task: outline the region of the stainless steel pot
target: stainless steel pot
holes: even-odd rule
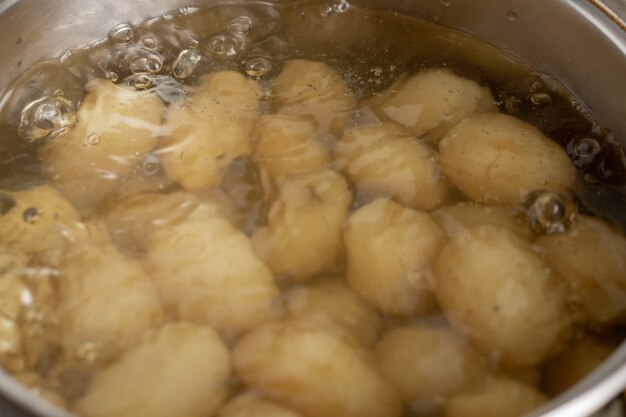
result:
[[[449,1],[427,0],[351,0],[352,3],[379,9],[388,9],[420,17],[468,32],[520,58],[533,67],[561,81],[581,98],[599,122],[610,128],[626,144],[626,0],[455,0]],[[58,55],[68,48],[102,38],[114,24],[124,21],[133,21],[160,14],[177,7],[205,4],[212,0],[138,0],[123,2],[115,0],[0,0],[0,92],[4,91],[10,82],[32,64],[43,58]],[[624,415],[623,403],[612,401],[626,389],[626,342],[601,367],[574,388],[555,399],[528,417],[588,417],[604,407],[598,416],[615,417]],[[0,417],[70,417],[67,413],[44,402],[0,371]]]

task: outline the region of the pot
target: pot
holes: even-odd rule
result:
[[[422,18],[465,31],[519,58],[534,68],[555,78],[580,97],[598,122],[612,129],[616,138],[622,138],[622,146],[626,146],[626,82],[626,0],[562,0],[540,1],[516,0],[461,0],[443,1],[393,0],[350,0],[353,4],[378,9],[387,9]],[[160,15],[169,10],[184,6],[205,4],[211,0],[139,0],[124,2],[112,0],[59,0],[51,1],[29,0],[0,0],[0,55],[3,59],[0,68],[0,94],[6,89],[10,82],[31,65],[46,57],[57,56],[69,48],[103,38],[111,27],[122,21],[139,21],[146,17]],[[626,386],[626,342],[605,363],[575,387],[534,412],[528,417],[588,417],[602,408],[597,416],[614,417],[624,416],[624,406],[615,397],[623,393]],[[0,417],[71,417],[68,413],[43,402],[0,370]],[[623,211],[626,205],[624,200],[617,209]]]

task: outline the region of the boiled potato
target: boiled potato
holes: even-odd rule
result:
[[[493,98],[488,88],[481,86],[474,81],[458,76],[448,69],[438,68],[423,71],[405,80],[401,80],[392,87],[389,92],[383,93],[382,98],[374,100],[372,108],[381,119],[394,121],[404,127],[406,132],[412,135],[420,137],[428,134],[434,140],[440,139],[448,130],[473,113],[490,112],[497,111]]]
[[[273,204],[269,213],[267,226],[257,229],[252,237],[252,244],[257,254],[275,274],[285,274],[298,281],[304,281],[315,275],[333,270],[339,266],[343,252],[341,237],[341,228],[351,201],[351,194],[343,177],[330,168],[290,178],[280,186],[279,197]]]
[[[252,151],[250,138],[254,125],[260,113],[260,103],[261,91],[258,83],[234,71],[219,71],[201,77],[202,84],[194,89],[188,103],[184,102],[173,103],[166,114],[165,129],[167,133],[158,152],[166,174],[187,189],[219,186],[224,171],[232,161],[239,157],[250,155]]]
[[[226,382],[230,375],[229,352],[215,331],[209,328],[186,323],[171,323],[142,339],[139,344],[128,351],[117,361],[94,374],[86,395],[75,404],[75,411],[85,417],[209,417],[219,406],[226,396]]]
[[[412,408],[427,408],[429,403],[434,403],[442,397],[483,382],[489,372],[485,360],[473,347],[446,325],[411,325],[393,329],[387,332],[377,346],[375,351],[377,362],[382,374],[389,380],[402,396],[405,402],[411,404]]]
[[[35,253],[53,250],[60,251],[73,242],[85,237],[86,231],[79,215],[74,208],[60,193],[50,186],[44,185],[21,191],[0,191],[0,234],[2,243],[20,251],[28,253]]]
[[[132,172],[148,153],[152,151],[157,144],[164,107],[156,93],[148,91],[138,92],[133,88],[116,85],[107,80],[95,79],[87,84],[88,93],[78,111],[76,125],[65,135],[53,140],[38,149],[44,171],[54,186],[73,203],[80,212],[90,212],[94,206],[119,187],[123,179]]]
[[[309,322],[296,321],[292,322],[274,322],[266,324],[245,336],[236,346],[233,353],[233,363],[237,374],[245,383],[266,396],[288,405],[309,417],[392,417],[401,415],[401,402],[398,396],[359,352],[350,344]]]
[[[538,241],[549,264],[562,279],[568,289],[570,297],[579,308],[590,323],[601,326],[617,323],[626,324],[626,237],[600,219],[584,216],[578,216],[574,226],[568,231],[562,234],[543,235]]]
[[[330,156],[317,136],[317,124],[312,117],[281,115],[267,115],[260,118],[255,129],[256,144],[254,154],[254,160],[261,172],[270,177],[270,179],[277,180],[296,174],[309,172],[325,168],[330,164]]]
[[[284,406],[268,400],[252,392],[248,392],[240,395],[225,404],[218,412],[217,417],[303,417],[301,414]]]
[[[475,201],[493,204],[514,204],[520,202],[526,193],[540,189],[557,192],[571,190],[575,179],[575,168],[563,149],[544,135],[536,128],[511,116],[497,113],[485,113],[471,116],[464,120],[451,130],[439,144],[441,166],[444,173],[466,196]]]
[[[112,245],[96,245],[82,243],[71,248],[65,255],[60,269],[62,276],[58,281],[60,298],[59,319],[62,334],[61,339],[68,360],[83,365],[99,364],[114,357],[132,344],[146,331],[160,325],[163,317],[163,311],[157,290],[147,274],[137,262],[120,254]]]
[[[438,157],[437,153],[426,145],[403,136],[395,124],[387,123],[379,125],[355,127],[345,132],[335,149],[336,164],[346,173],[360,193],[374,197],[388,197],[398,202],[416,209],[431,210],[441,205],[447,199],[449,192],[447,180],[443,178],[437,161]]]
[[[153,233],[148,248],[147,263],[165,304],[181,319],[201,324],[208,324],[225,333],[236,334],[254,327],[269,318],[273,300],[278,294],[271,272],[254,254],[249,239],[216,212],[159,229]]]
[[[548,399],[545,395],[533,388],[521,383],[503,378],[499,378],[490,381],[482,388],[457,395],[447,401],[445,417],[520,417],[546,403]]]
[[[436,266],[436,294],[445,315],[456,328],[467,335],[481,350],[510,367],[526,367],[539,364],[556,352],[570,335],[571,323],[565,304],[565,297],[554,275],[533,250],[531,245],[503,227],[486,224],[467,228],[466,232],[455,237],[441,250]]]
[[[334,277],[309,286],[296,288],[287,294],[286,303],[289,318],[301,320],[306,320],[320,324],[328,329],[337,328],[338,333],[345,334],[353,338],[365,347],[371,347],[377,339],[382,327],[382,321],[377,311],[353,292],[341,278]]]
[[[322,135],[330,134],[336,140],[341,136],[345,127],[349,122],[352,116],[352,112],[356,105],[356,100],[341,75],[325,63],[305,60],[295,59],[286,62],[281,73],[273,80],[272,84],[278,112],[283,114],[302,115],[312,115],[318,122]]]
[[[405,208],[387,199],[379,199],[356,211],[348,220],[343,234],[347,257],[347,268],[346,277],[349,284],[357,293],[384,313],[390,314],[407,315],[422,314],[431,311],[435,305],[435,299],[430,287],[431,266],[446,241],[445,235],[433,221],[428,214]]]

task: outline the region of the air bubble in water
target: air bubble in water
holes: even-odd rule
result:
[[[576,157],[581,158],[593,158],[601,152],[601,146],[597,140],[590,138],[584,138],[577,142],[574,146],[573,151]]]
[[[332,12],[333,11],[332,6],[328,4],[325,4],[319,7],[321,8],[319,10],[320,16],[325,17],[329,16]]]
[[[180,52],[174,62],[172,66],[172,72],[175,77],[182,79],[186,78],[191,75],[201,61],[203,56],[197,51],[192,49],[188,49]]]
[[[100,136],[96,133],[91,133],[93,134],[88,135],[85,141],[85,146],[94,146],[99,144],[101,140]]]
[[[40,209],[36,207],[30,207],[24,211],[22,216],[24,221],[30,224],[33,224],[37,222],[41,217],[42,213]]]
[[[150,154],[142,161],[142,168],[145,174],[149,175],[153,175],[159,172],[160,168],[160,160],[156,155]]]
[[[546,93],[535,93],[531,95],[531,102],[536,105],[547,105],[551,104],[552,100],[550,95]]]
[[[233,33],[240,35],[246,34],[251,30],[252,26],[252,21],[250,17],[246,16],[241,16],[236,18],[229,22],[226,26],[226,30]]]
[[[26,105],[21,112],[20,126],[18,128],[18,132],[22,138],[29,142],[33,142],[46,137],[53,138],[65,133],[76,121],[75,108],[72,102],[62,96],[57,95],[40,98]]]
[[[515,97],[507,97],[505,100],[505,106],[508,114],[514,114],[519,112],[522,104],[521,100]]]
[[[159,72],[162,68],[163,63],[163,59],[160,55],[148,51],[148,54],[144,51],[139,58],[133,61],[130,65],[130,69],[133,74],[144,74],[148,73],[151,74]]]
[[[525,200],[526,211],[530,228],[537,234],[547,234],[562,233],[566,231],[571,225],[575,210],[573,202],[569,196],[541,190],[530,194]]]
[[[107,72],[105,75],[105,77],[109,80],[113,82],[117,82],[119,78],[117,73],[113,72]]]
[[[130,80],[130,81],[135,88],[139,90],[144,90],[153,87],[155,84],[153,79],[151,75],[145,74],[140,74],[133,76]]]
[[[147,36],[143,38],[142,39],[142,44],[147,48],[151,50],[153,50],[157,49],[158,45],[157,39],[151,36]]]
[[[228,33],[214,35],[209,41],[209,50],[214,57],[222,59],[232,59],[238,57],[242,51],[242,46],[240,40],[236,37]]]
[[[507,19],[512,22],[517,20],[518,16],[516,12],[514,11],[508,11],[506,15]]]
[[[196,48],[198,47],[200,42],[198,38],[193,35],[189,35],[188,39],[187,44],[189,48]]]
[[[114,27],[109,33],[108,38],[114,42],[119,43],[128,43],[132,41],[134,37],[134,30],[132,26],[126,23],[122,23]]]
[[[335,0],[332,5],[332,10],[337,13],[345,13],[350,7],[350,3],[346,0]]]
[[[272,65],[269,60],[263,57],[253,57],[248,59],[246,63],[246,73],[251,76],[256,77],[261,77],[269,73],[272,69]]]

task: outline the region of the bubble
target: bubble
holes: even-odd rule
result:
[[[507,113],[512,114],[519,112],[522,104],[521,100],[515,97],[507,97],[505,100],[505,106]]]
[[[575,212],[575,205],[570,196],[559,194],[542,190],[538,190],[528,195],[525,200],[526,211],[530,228],[537,234],[549,234],[562,233],[570,228]]]
[[[187,49],[182,51],[181,51],[175,60],[172,66],[172,72],[175,77],[182,79],[186,78],[191,75],[201,61],[202,57],[198,51],[191,49]]]
[[[150,154],[145,157],[142,163],[142,169],[146,175],[154,175],[159,172],[160,168],[160,160],[156,155]]]
[[[130,81],[133,86],[138,90],[143,90],[151,88],[155,85],[153,77],[147,74],[140,74],[130,77]]]
[[[320,16],[325,17],[329,16],[332,12],[333,11],[332,6],[328,4],[323,4],[325,5],[320,6],[319,12]]]
[[[601,152],[601,147],[600,143],[596,140],[591,138],[584,138],[577,142],[573,147],[573,151],[576,157],[581,158],[593,158]]]
[[[134,30],[131,25],[126,23],[121,24],[117,25],[108,33],[108,38],[114,42],[119,43],[128,43],[132,41],[134,37]]]
[[[272,65],[269,60],[263,57],[253,57],[248,59],[246,63],[246,73],[251,76],[256,77],[261,77],[268,74],[272,69]]]
[[[536,105],[548,105],[552,103],[552,100],[550,95],[546,93],[535,93],[531,95],[531,102]]]
[[[76,117],[74,104],[66,98],[57,95],[44,97],[34,101],[26,105],[21,112],[20,125],[18,128],[19,135],[28,142],[33,142],[40,139],[47,138],[53,138],[63,134],[76,123]]]
[[[349,1],[345,0],[335,0],[332,5],[332,10],[337,13],[343,13],[347,12],[350,7]]]
[[[516,12],[514,11],[508,11],[506,15],[507,19],[508,20],[512,22],[517,20],[518,16]]]
[[[23,216],[22,216],[24,221],[30,224],[33,224],[40,220],[42,213],[40,209],[36,207],[30,207],[23,212]]]
[[[589,174],[585,174],[584,179],[587,183],[594,184],[600,183],[599,182],[598,178],[593,175]]]
[[[143,56],[141,56],[132,62],[131,63],[129,68],[133,74],[144,74],[148,73],[151,74],[159,72],[162,68],[163,62],[163,57],[155,53],[150,52],[146,53],[144,49],[144,52],[139,54]]]
[[[241,35],[248,33],[252,27],[252,21],[250,17],[246,16],[241,16],[236,18],[229,22],[226,26],[226,30],[233,33]]]
[[[243,41],[230,33],[223,33],[213,36],[209,41],[209,49],[212,56],[221,59],[232,59],[238,57],[242,52],[242,47]]]
[[[85,146],[94,146],[98,145],[101,141],[101,140],[100,136],[96,133],[90,133],[92,134],[88,135],[85,141]]]
[[[108,72],[106,72],[105,77],[109,80],[113,82],[117,82],[119,78],[118,74],[114,72],[110,71]]]
[[[143,38],[142,39],[142,44],[147,48],[151,50],[156,50],[158,46],[158,42],[157,39],[151,36],[147,36]]]
[[[179,100],[185,97],[185,93],[183,85],[171,76],[151,76],[151,82],[155,85],[155,89],[156,93],[160,98],[164,102],[169,104],[174,101]]]
[[[200,42],[198,38],[193,35],[190,34],[188,38],[187,44],[189,48],[196,48],[198,47]]]
[[[542,87],[541,83],[538,81],[537,81],[533,83],[530,88],[531,92],[535,93],[540,91]]]

